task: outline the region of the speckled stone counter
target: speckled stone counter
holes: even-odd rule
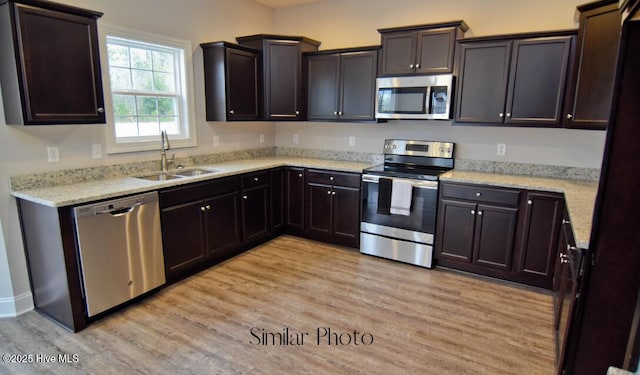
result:
[[[101,180],[53,186],[38,187],[31,189],[18,189],[12,190],[11,194],[16,197],[52,207],[60,207],[74,205],[132,194],[156,190],[168,187],[175,186],[249,172],[284,166],[291,166],[326,169],[351,172],[359,172],[372,165],[372,163],[289,157],[266,157],[222,162],[210,165],[198,165],[199,168],[215,170],[215,173],[191,177],[186,177],[163,181],[151,181],[131,176],[109,178]],[[151,174],[147,172],[138,174]]]
[[[464,171],[452,170],[441,177],[441,181],[447,181],[464,183],[487,184],[498,186],[563,193],[565,197],[575,236],[577,245],[582,248],[587,248],[589,244],[593,212],[598,186],[598,181],[567,180],[504,174]]]

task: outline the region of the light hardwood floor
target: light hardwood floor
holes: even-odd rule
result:
[[[404,374],[554,374],[554,358],[551,295],[441,269],[429,270],[359,254],[357,250],[341,248],[288,236],[281,237],[169,287],[136,304],[102,319],[77,334],[69,333],[34,311],[16,318],[0,319],[0,353],[57,356],[61,354],[77,355],[78,363],[0,364],[0,373],[183,374]],[[261,332],[281,332],[287,328],[292,337],[304,335],[303,345],[279,345],[269,334],[265,344]],[[346,343],[354,330],[364,335],[365,343],[370,345]],[[318,344],[317,330],[330,329],[332,341],[323,336]],[[334,340],[341,334],[343,345],[336,345]]]

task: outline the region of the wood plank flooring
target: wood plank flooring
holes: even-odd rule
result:
[[[181,282],[168,287],[136,304],[102,319],[77,334],[69,333],[35,312],[9,319],[0,319],[0,353],[53,356],[58,360],[58,354],[77,355],[77,363],[0,364],[0,373],[17,374],[108,374],[475,374],[554,374],[554,356],[551,295],[441,269],[429,270],[360,254],[355,250],[332,246],[288,236],[281,237]],[[302,345],[281,345],[279,338],[287,327],[293,343],[302,336]],[[357,346],[352,336],[355,330],[359,341]],[[329,330],[329,337],[316,337]]]

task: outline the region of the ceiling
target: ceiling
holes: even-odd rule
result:
[[[281,8],[308,3],[319,1],[320,0],[254,0],[257,2],[264,5],[268,6],[272,8]]]

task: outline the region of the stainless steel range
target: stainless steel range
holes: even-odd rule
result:
[[[401,140],[387,139],[384,145],[384,163],[364,170],[362,177],[362,208],[360,252],[429,268],[433,267],[433,249],[438,191],[439,176],[454,168],[453,152],[455,143],[413,140]]]

